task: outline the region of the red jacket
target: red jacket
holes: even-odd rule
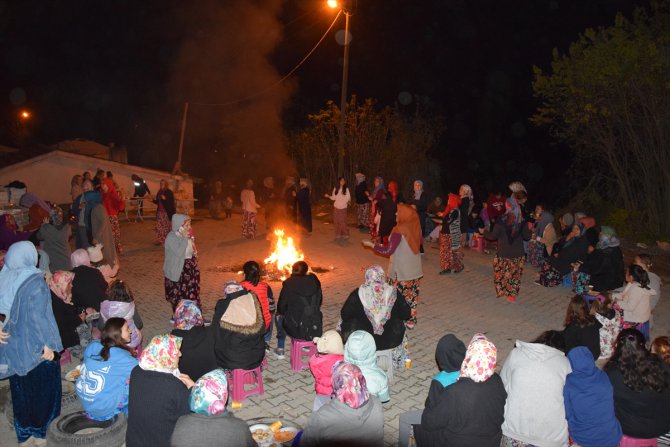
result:
[[[315,389],[317,394],[329,396],[333,393],[332,384],[332,367],[336,362],[344,360],[344,356],[336,354],[322,354],[318,353],[311,357],[309,361],[310,369],[315,379]]]
[[[274,307],[274,301],[272,297],[272,291],[267,283],[261,281],[255,286],[250,282],[244,280],[241,284],[245,289],[253,292],[257,295],[262,309],[266,330],[268,330],[272,319],[272,314],[271,307]]]
[[[107,212],[108,216],[116,216],[124,209],[124,205],[118,194],[112,179],[107,178],[102,179],[102,180],[109,190],[106,192],[101,192],[102,196],[102,203]]]

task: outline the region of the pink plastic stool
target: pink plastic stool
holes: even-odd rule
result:
[[[62,366],[67,363],[69,363],[73,360],[71,360],[71,355],[69,349],[65,349],[60,355],[60,359],[59,363],[61,367]]]
[[[291,369],[298,372],[309,367],[309,360],[316,352],[316,345],[311,341],[292,339],[291,344],[291,353],[290,357]],[[302,359],[306,358],[306,360]]]
[[[472,240],[471,238],[469,248],[472,250],[482,253],[484,250],[484,238],[478,235],[473,235]]]
[[[231,397],[233,401],[240,402],[244,401],[248,397],[254,395],[262,396],[264,392],[261,366],[251,370],[235,369],[232,372],[232,384],[229,383],[229,389],[231,393]],[[250,389],[246,389],[245,385],[256,385]]]
[[[658,445],[657,439],[643,439],[633,438],[623,435],[622,439],[618,445],[618,447],[657,447]]]

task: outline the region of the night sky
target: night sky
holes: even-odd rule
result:
[[[336,13],[324,7],[325,0],[201,0],[193,2],[170,0],[126,1],[122,0],[0,1],[0,85],[3,123],[0,143],[10,144],[9,131],[22,107],[32,110],[31,142],[49,144],[76,137],[127,146],[130,162],[168,169],[175,163],[180,121],[184,101],[224,103],[260,91],[294,67],[324,33]],[[519,178],[534,186],[538,197],[555,200],[568,192],[570,149],[553,143],[546,129],[534,129],[527,120],[537,106],[531,87],[533,64],[548,69],[553,47],[563,52],[584,28],[611,25],[617,12],[629,15],[638,2],[622,0],[532,0],[521,2],[478,0],[359,0],[351,22],[352,43],[350,57],[349,92],[361,98],[376,97],[381,105],[391,105],[418,96],[446,118],[447,130],[434,155],[442,167],[444,188],[453,188],[465,181],[486,189],[504,188],[507,181]],[[335,41],[334,32],[344,27],[343,17],[319,48],[288,82],[266,94],[252,111],[233,106],[193,106],[189,117],[184,168],[196,176],[210,177],[232,169],[220,164],[219,154],[229,146],[281,148],[281,134],[306,125],[306,114],[316,112],[329,99],[340,100],[342,47]],[[412,103],[399,106],[412,110]],[[226,127],[240,132],[225,133]]]

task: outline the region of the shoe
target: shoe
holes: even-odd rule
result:
[[[46,444],[46,440],[42,438],[33,438],[33,445],[36,446],[45,446]]]
[[[271,350],[271,349],[268,343],[265,343],[265,352],[266,354],[270,354]]]
[[[277,348],[274,350],[275,356],[276,354],[277,359],[281,360],[285,358],[284,351],[284,349],[282,348]]]
[[[507,297],[507,302],[511,303],[515,303],[516,301],[516,297],[511,295]]]
[[[441,275],[446,275],[451,273],[451,269],[446,269],[441,271],[438,273]]]

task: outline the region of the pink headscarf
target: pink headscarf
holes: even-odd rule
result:
[[[55,271],[48,280],[48,284],[52,292],[67,304],[72,304],[71,300],[72,296],[71,289],[68,291],[68,287],[72,282],[75,275],[73,272],[65,271]]]
[[[332,384],[334,396],[341,402],[354,409],[359,408],[369,400],[370,395],[367,389],[365,378],[363,374],[358,366],[340,361],[333,366],[332,375]]]
[[[90,256],[89,258],[88,252],[84,249],[78,249],[71,253],[71,263],[73,268],[83,265],[91,268]]]
[[[484,335],[480,333],[476,333],[473,337],[467,349],[465,358],[462,364],[460,372],[460,378],[469,378],[475,382],[483,382],[489,379],[493,374],[496,366],[497,356],[497,350],[494,344]]]

